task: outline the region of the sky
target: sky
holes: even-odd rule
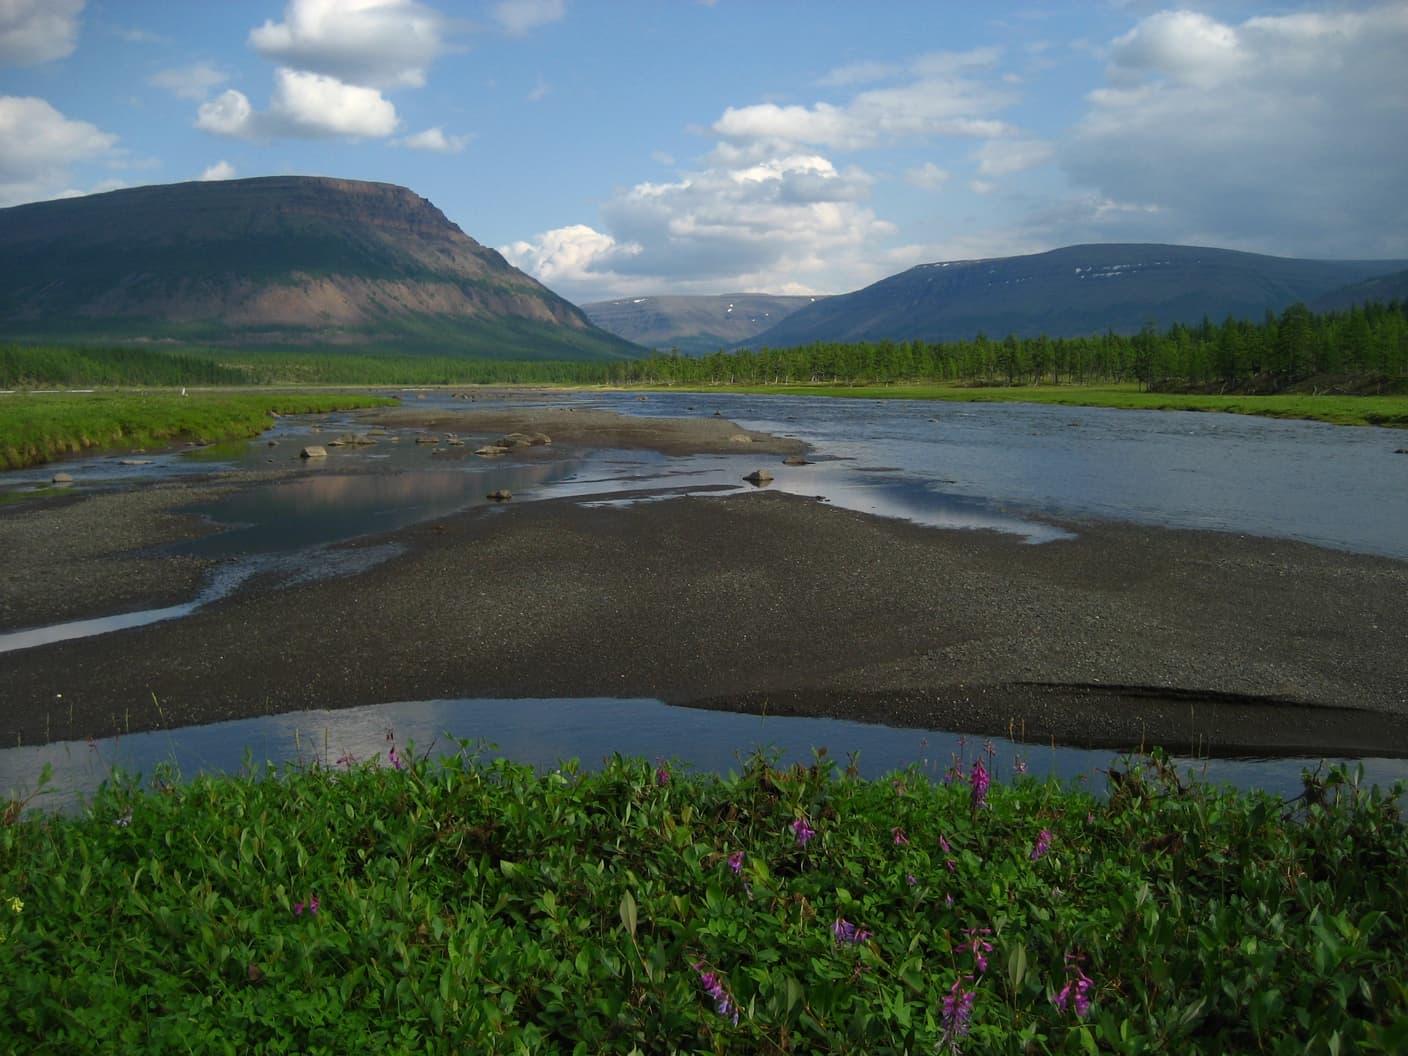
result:
[[[265,0],[0,0],[0,207],[148,184],[299,174],[399,183],[428,199],[465,232],[575,303],[658,294],[845,293],[924,262],[1017,255],[1088,242],[1169,242],[1311,258],[1408,259],[1408,2],[1199,2],[1180,7],[1126,0],[1081,3],[781,0]]]

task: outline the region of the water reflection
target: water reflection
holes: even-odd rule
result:
[[[853,755],[861,775],[873,778],[913,765],[938,781],[955,759],[971,760],[985,749],[977,740],[946,731],[885,727],[841,720],[758,716],[675,707],[651,700],[579,699],[575,700],[449,700],[396,703],[329,711],[306,711],[85,742],[68,742],[0,750],[0,793],[15,797],[35,790],[45,764],[53,768],[52,791],[39,801],[52,809],[75,809],[116,768],[150,777],[159,766],[170,767],[183,776],[241,772],[246,766],[299,761],[336,766],[348,760],[385,762],[390,747],[434,757],[458,751],[456,739],[491,742],[500,756],[546,769],[575,758],[591,770],[614,753],[651,760],[674,759],[699,770],[723,774],[741,770],[743,762],[757,749],[777,753],[783,764],[812,762],[814,749],[825,747],[842,768]],[[998,780],[1011,780],[1020,759],[1028,775],[1104,787],[1104,771],[1117,756],[1109,751],[1022,744],[994,737],[992,767]],[[1211,781],[1264,790],[1287,799],[1301,792],[1300,773],[1320,762],[1312,759],[1183,759],[1180,768]],[[1366,781],[1386,787],[1408,777],[1408,759],[1364,759]]]

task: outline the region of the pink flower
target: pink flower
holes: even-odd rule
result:
[[[1029,855],[1030,860],[1036,861],[1042,858],[1050,851],[1053,839],[1053,835],[1049,829],[1042,829],[1039,834],[1035,843]]]
[[[892,835],[893,841],[896,846],[907,846],[910,842],[908,838],[901,827],[896,826],[892,828]]]
[[[394,744],[390,749],[388,755],[389,760],[396,770],[402,770],[405,768],[403,762],[398,755]]]
[[[301,901],[294,904],[293,911],[296,917],[301,916],[306,907],[311,916],[316,916],[318,912],[320,903],[316,895],[312,895],[306,903]]]
[[[792,823],[791,827],[794,833],[798,846],[805,846],[816,834],[815,830],[810,826],[804,818],[798,818]]]
[[[741,849],[730,854],[727,859],[729,867],[735,875],[740,875],[745,856],[745,854]]]
[[[975,811],[984,806],[986,796],[990,783],[990,778],[981,758],[973,762],[970,772],[971,798],[972,809]]]
[[[1065,970],[1067,977],[1065,985],[1058,993],[1050,997],[1052,1004],[1062,1013],[1066,1012],[1069,1006],[1075,1013],[1077,1017],[1083,1019],[1090,1012],[1092,1005],[1089,993],[1093,986],[1093,980],[1085,974],[1079,963],[1083,959],[1078,955],[1067,953],[1065,957]]]
[[[966,976],[956,980],[943,1002],[942,1026],[944,1033],[944,1040],[950,1045],[951,1051],[956,1051],[956,1047],[953,1043],[954,1039],[966,1036],[970,1028],[969,1022],[977,991],[967,989],[965,984],[972,981],[972,976]]]
[[[670,781],[670,774],[666,765],[662,763],[657,769],[655,775],[657,785],[662,787],[668,785]]]

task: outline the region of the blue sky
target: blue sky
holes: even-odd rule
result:
[[[0,0],[0,206],[146,184],[297,173],[401,183],[428,198],[466,232],[576,302],[655,293],[843,293],[923,262],[1028,253],[1086,241],[1165,241],[1307,257],[1408,259],[1408,3],[1199,3],[1179,8],[1126,0],[1084,3],[840,2],[775,0],[247,0],[221,5],[182,0]]]

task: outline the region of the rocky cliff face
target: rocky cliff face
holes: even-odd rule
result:
[[[573,358],[632,355],[639,350],[593,326],[582,312],[462,232],[433,205],[402,186],[312,177],[273,177],[137,188],[0,210],[0,336],[13,339],[126,341],[135,339],[246,347],[310,347],[525,358]]]

